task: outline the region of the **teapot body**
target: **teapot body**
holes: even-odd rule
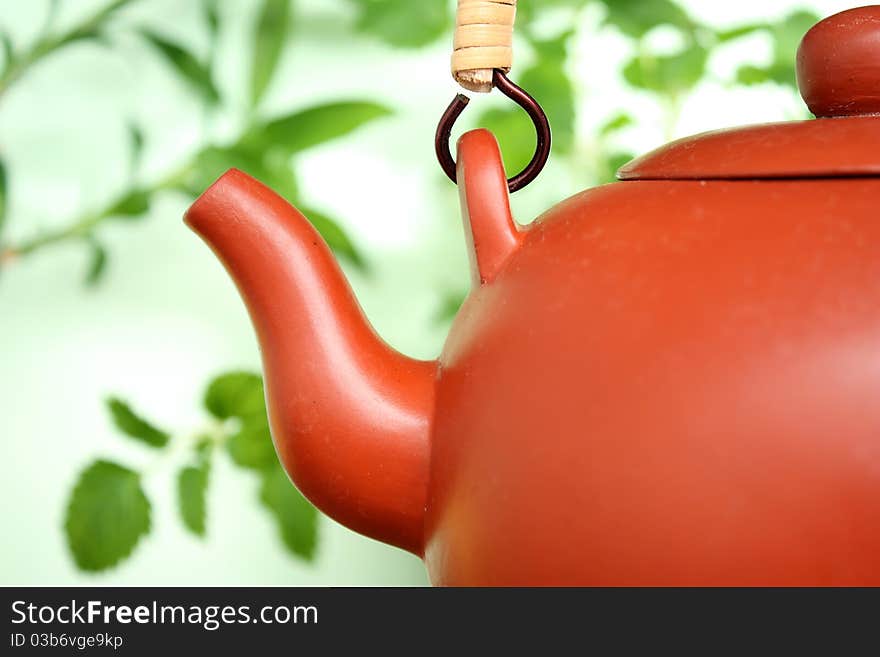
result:
[[[807,32],[799,50],[797,72],[805,99],[818,120],[727,129],[675,141],[622,167],[620,181],[565,200],[528,226],[518,226],[510,213],[509,186],[496,140],[484,129],[460,137],[456,172],[474,288],[458,314],[439,360],[420,361],[395,351],[372,330],[328,247],[301,213],[255,179],[233,169],[220,178],[190,207],[185,220],[216,251],[243,295],[262,348],[271,433],[282,464],[302,493],[327,514],[350,528],[423,557],[436,585],[880,585],[880,158],[880,5],[835,14]]]
[[[880,585],[880,272],[880,178],[845,178],[821,180],[657,181],[620,182],[584,192],[556,206],[524,230],[521,244],[489,284],[477,286],[461,308],[439,362],[430,446],[424,557],[434,584],[725,585]]]

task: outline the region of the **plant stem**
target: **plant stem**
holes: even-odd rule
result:
[[[208,438],[213,448],[222,448],[232,435],[225,423],[210,420],[201,430],[194,432],[177,436],[172,439],[167,446],[157,453],[152,460],[139,471],[142,477],[151,477],[157,473],[166,470],[170,463],[178,463],[187,458],[192,458],[192,454],[196,449],[201,441]]]
[[[102,220],[101,214],[91,214],[77,220],[68,226],[55,231],[51,231],[13,247],[7,247],[4,254],[6,260],[11,261],[31,253],[43,247],[71,239],[84,237],[90,233],[92,228]]]
[[[68,44],[93,35],[115,12],[134,1],[135,0],[115,0],[108,5],[66,32],[56,35],[43,34],[27,52],[15,57],[7,66],[0,79],[0,98],[22,77],[22,75],[29,69],[45,57]]]
[[[674,137],[680,119],[683,106],[683,100],[681,94],[677,93],[672,93],[663,95],[665,120],[664,123],[664,137],[666,142],[671,141]]]
[[[28,255],[47,246],[87,237],[103,221],[113,218],[112,210],[134,190],[126,189],[103,208],[95,212],[90,212],[63,227],[50,231],[14,246],[8,246],[0,251],[0,268],[6,266],[18,258]],[[141,191],[151,196],[158,192],[176,188],[192,170],[195,165],[197,155],[171,174],[151,185],[141,188]]]

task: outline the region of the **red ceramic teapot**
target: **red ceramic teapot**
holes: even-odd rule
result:
[[[272,432],[281,461],[298,488],[324,512],[350,528],[422,556],[435,585],[880,585],[880,6],[827,18],[806,35],[798,56],[800,86],[818,120],[720,131],[674,142],[623,167],[620,182],[576,194],[526,226],[513,222],[497,143],[487,131],[468,132],[459,142],[458,175],[474,283],[437,361],[413,360],[393,350],[373,333],[327,246],[302,215],[261,183],[234,169],[223,176],[188,210],[186,222],[210,244],[233,276],[247,304],[261,344]]]

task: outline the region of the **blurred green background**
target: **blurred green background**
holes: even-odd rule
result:
[[[352,533],[315,512],[282,478],[269,445],[260,395],[258,350],[245,311],[231,282],[205,246],[181,224],[181,215],[200,190],[228,166],[237,166],[267,182],[306,211],[337,253],[370,320],[391,344],[416,358],[435,356],[469,282],[456,191],[435,163],[432,139],[437,120],[457,89],[448,72],[454,0],[0,0],[0,439],[4,448],[0,481],[5,539],[0,546],[0,584],[425,584],[426,576],[417,558]],[[550,164],[538,180],[511,200],[521,223],[582,188],[609,182],[621,163],[674,137],[744,123],[808,118],[794,87],[794,52],[803,33],[818,18],[855,5],[833,0],[709,2],[692,0],[520,0],[512,78],[536,96],[548,112],[555,134]],[[460,128],[484,125],[497,132],[509,169],[523,165],[534,147],[531,126],[519,110],[495,94],[475,98]]]

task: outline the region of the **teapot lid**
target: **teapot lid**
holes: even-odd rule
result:
[[[880,176],[880,6],[875,5],[842,12],[820,22],[805,35],[797,53],[797,78],[801,95],[817,120],[757,125],[714,131],[677,140],[632,161],[617,171],[620,180],[810,178]]]

